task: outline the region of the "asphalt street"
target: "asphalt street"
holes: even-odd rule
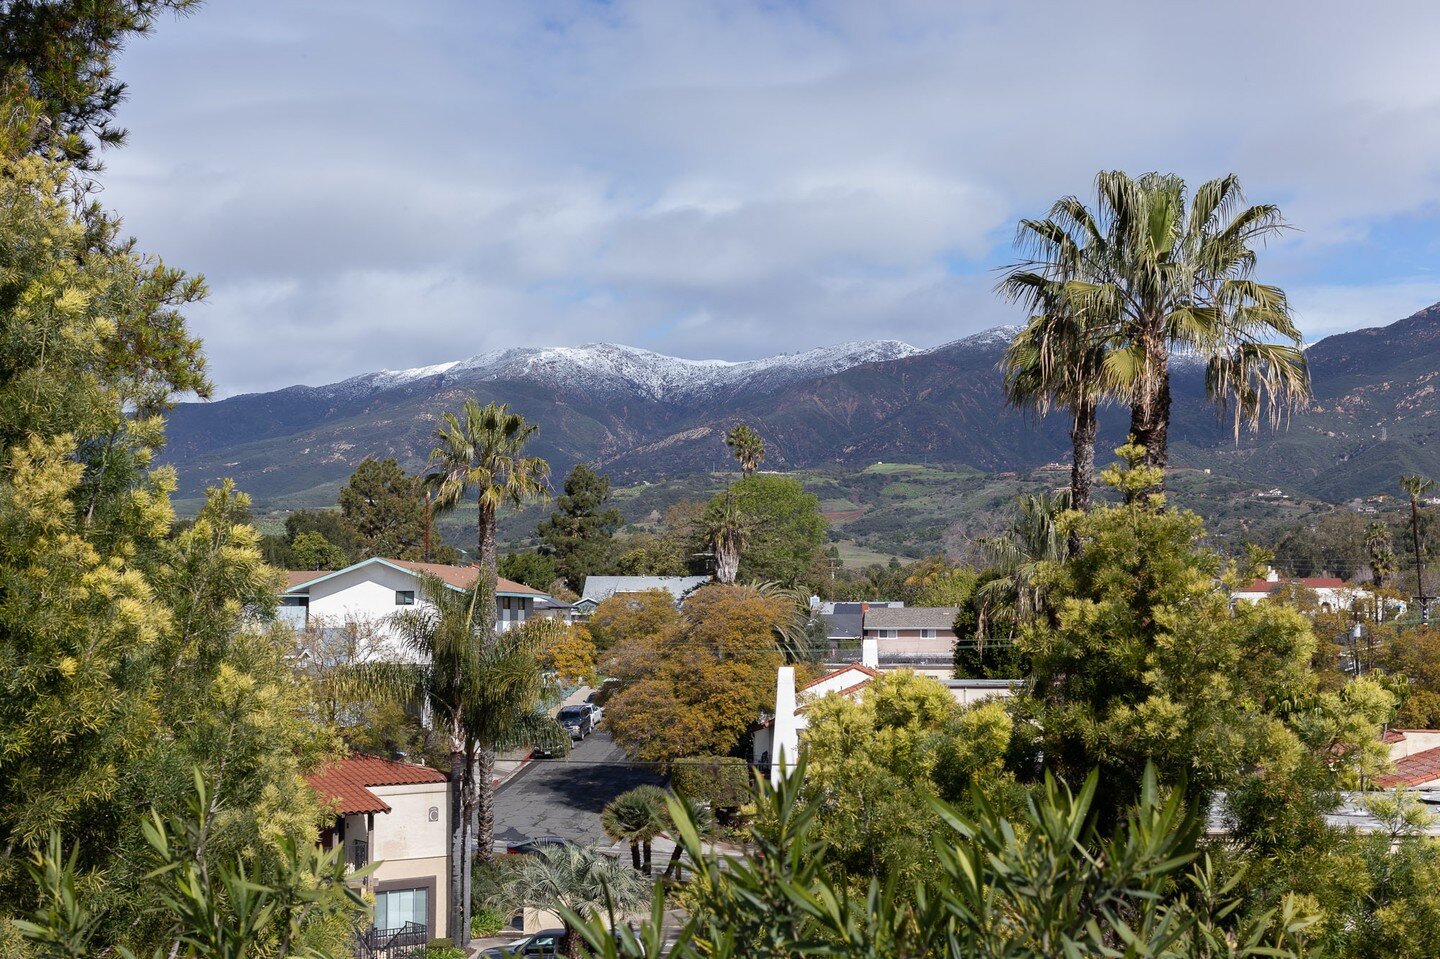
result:
[[[538,836],[558,836],[584,843],[609,844],[600,823],[601,810],[613,797],[644,783],[662,785],[664,780],[653,767],[628,765],[624,752],[614,745],[606,731],[596,731],[572,749],[565,759],[536,760],[525,767],[495,793],[495,836],[497,845]]]

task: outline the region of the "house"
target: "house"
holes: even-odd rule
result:
[[[832,649],[848,646],[858,649],[862,635],[861,623],[866,609],[903,608],[905,604],[901,602],[878,601],[874,602],[822,602],[816,597],[811,600],[812,618],[820,618],[825,625],[827,638]]]
[[[1267,598],[1278,589],[1285,586],[1292,586],[1313,591],[1322,607],[1327,610],[1350,610],[1356,601],[1368,601],[1372,596],[1370,591],[1347,584],[1342,579],[1331,577],[1281,578],[1273,568],[1268,570],[1264,579],[1257,579],[1232,593],[1232,599],[1237,601],[1256,602]]]
[[[861,639],[877,641],[878,661],[885,668],[913,668],[920,672],[942,678],[953,675],[954,650],[957,637],[954,631],[954,622],[959,610],[955,607],[899,607],[862,605]]]
[[[815,702],[830,694],[857,700],[869,684],[882,674],[878,660],[878,640],[866,639],[863,643],[862,662],[843,665],[796,690],[794,666],[779,666],[774,712],[753,730],[751,763],[760,769],[769,771],[772,783],[778,783],[783,771],[783,765],[791,763],[798,754],[802,735],[808,724],[807,712]],[[998,680],[945,678],[941,680],[958,704],[969,706],[994,697],[1007,698],[1013,695],[1022,683],[1018,680]]]
[[[663,590],[672,594],[677,605],[690,593],[711,581],[710,576],[587,576],[582,586],[581,598],[573,605],[576,620],[588,619],[600,603],[618,594]]]
[[[287,586],[281,597],[281,614],[296,626],[303,627],[318,619],[325,623],[340,623],[350,619],[368,620],[388,630],[390,618],[398,611],[424,603],[423,582],[425,575],[433,576],[451,589],[462,590],[474,584],[479,567],[432,564],[372,557],[337,571],[287,572]],[[496,598],[499,628],[503,631],[524,622],[535,612],[536,604],[552,599],[547,593],[501,577],[498,581]]]
[[[358,882],[374,894],[373,935],[386,938],[402,930],[421,945],[434,938],[446,936],[449,875],[450,819],[449,786],[446,775],[433,768],[364,755],[352,755],[329,764],[307,778],[311,788],[334,809],[335,820],[321,835],[322,848],[343,850],[346,863],[355,871],[371,863],[378,863],[373,874]]]

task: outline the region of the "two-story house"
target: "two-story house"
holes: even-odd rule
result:
[[[334,811],[335,821],[321,833],[321,845],[327,849],[341,848],[346,861],[354,870],[378,862],[374,873],[361,881],[374,895],[373,928],[367,935],[373,940],[425,944],[431,939],[446,936],[449,874],[450,804],[447,776],[433,768],[364,755],[352,755],[329,764],[308,778],[309,785]]]
[[[281,598],[281,615],[296,626],[303,627],[318,622],[337,624],[356,619],[373,622],[383,630],[396,612],[424,602],[422,581],[426,575],[433,576],[450,589],[461,590],[472,586],[478,574],[476,566],[452,566],[372,557],[337,571],[289,571],[287,587]],[[503,631],[524,622],[536,613],[537,602],[549,608],[551,597],[546,593],[501,577],[497,584],[496,598],[499,628]]]
[[[954,631],[954,621],[958,613],[957,607],[899,607],[862,604],[861,623],[862,640],[876,640],[881,669],[912,668],[918,672],[943,678],[953,675],[954,650],[957,637]]]

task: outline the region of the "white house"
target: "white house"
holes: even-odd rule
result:
[[[796,690],[794,667],[784,665],[778,669],[774,714],[758,726],[752,738],[752,764],[769,772],[772,783],[778,783],[785,767],[793,764],[798,757],[803,733],[808,726],[808,710],[815,702],[831,694],[857,700],[868,685],[881,675],[877,639],[863,640],[862,662],[843,665]],[[957,703],[967,706],[995,697],[1009,698],[1022,683],[1017,680],[956,679],[941,679]]]
[[[663,590],[672,594],[677,605],[692,592],[711,581],[710,576],[587,576],[582,586],[581,597],[573,606],[575,618],[587,619],[601,602],[618,594]]]
[[[320,842],[325,849],[341,848],[347,864],[357,870],[371,863],[378,863],[374,873],[359,882],[375,895],[371,937],[385,941],[400,933],[399,942],[424,944],[435,938],[446,936],[449,869],[450,805],[447,777],[436,769],[364,755],[352,755],[327,765],[308,778],[309,785],[335,812],[334,822],[321,833]]]
[[[1257,579],[1232,593],[1232,599],[1237,601],[1256,602],[1268,598],[1278,589],[1285,586],[1293,586],[1313,591],[1322,607],[1330,611],[1349,610],[1358,601],[1367,601],[1373,596],[1370,591],[1348,584],[1339,578],[1327,577],[1281,578],[1272,567],[1263,579]]]
[[[337,571],[289,572],[287,588],[281,597],[281,614],[300,628],[314,621],[337,624],[350,620],[365,620],[387,630],[390,618],[397,612],[424,602],[422,583],[425,575],[434,576],[450,589],[461,590],[472,586],[479,572],[476,566],[461,567],[372,557]],[[496,597],[500,629],[505,630],[522,623],[535,613],[536,604],[550,601],[549,594],[500,577]]]

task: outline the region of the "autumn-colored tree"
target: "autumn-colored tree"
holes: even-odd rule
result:
[[[607,705],[607,723],[616,742],[637,758],[665,763],[686,756],[729,753],[774,694],[775,671],[783,659],[777,649],[776,628],[792,616],[788,602],[750,587],[714,584],[696,591],[684,602],[679,621],[648,634],[637,634],[620,642],[607,656],[608,672],[624,684]]]
[[[656,589],[612,596],[599,603],[587,624],[591,639],[599,651],[606,651],[618,647],[625,642],[661,645],[681,628],[681,617],[673,595],[666,590]]]
[[[563,682],[594,684],[596,680],[596,650],[587,627],[581,624],[567,624],[558,619],[546,617],[531,617],[521,628],[534,632],[536,639],[535,647],[542,667],[553,673]]]

